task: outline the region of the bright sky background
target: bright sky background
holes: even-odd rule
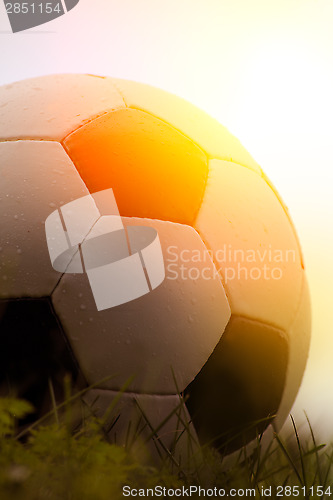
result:
[[[48,24],[24,33],[12,34],[3,4],[0,4],[0,84],[44,74],[62,72],[83,72],[127,78],[148,83],[176,93],[204,109],[228,127],[243,143],[269,176],[288,205],[302,243],[310,285],[313,305],[313,338],[310,357],[302,388],[293,411],[299,423],[302,419],[302,409],[306,410],[318,435],[326,440],[333,438],[333,259],[333,161],[332,157],[333,131],[333,0],[81,0],[76,8],[66,15]]]

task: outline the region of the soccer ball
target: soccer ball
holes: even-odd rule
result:
[[[36,409],[30,419],[36,419],[51,407],[50,379],[57,402],[62,400],[64,375],[69,372],[75,385],[88,388],[82,399],[100,416],[122,391],[117,405],[117,418],[112,419],[110,434],[121,443],[140,420],[144,422],[146,436],[157,428],[159,441],[169,449],[185,428],[197,435],[200,443],[212,443],[218,448],[230,452],[250,441],[272,424],[279,430],[289,412],[300,385],[308,353],[310,334],[310,304],[300,245],[286,207],[261,169],[236,138],[212,118],[181,99],[150,86],[124,80],[86,75],[50,75],[7,85],[0,88],[0,327],[1,331],[0,394],[13,394],[30,400]],[[151,227],[157,232],[164,259],[164,280],[133,300],[98,310],[86,272],[57,270],[52,266],[44,225],[50,215],[77,201],[108,190],[114,195],[124,227]],[[113,279],[110,286],[115,292],[122,290],[122,279]],[[77,212],[77,220],[87,223],[85,214]],[[138,277],[134,274],[128,276],[135,288]]]

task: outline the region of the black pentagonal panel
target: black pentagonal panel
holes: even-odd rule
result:
[[[218,344],[202,369],[185,391],[186,404],[201,442],[213,445],[223,452],[229,453],[238,449],[261,434],[272,420],[278,410],[284,389],[288,360],[288,346],[287,339],[283,332],[271,326],[240,317],[232,317]]]
[[[70,374],[73,385],[78,381],[79,371],[68,343],[53,310],[49,299],[26,299],[4,300],[0,301],[0,396],[13,396],[26,399],[32,403],[35,409],[35,413],[30,415],[21,425],[26,424],[37,419],[51,409],[51,396],[49,386],[49,380],[51,380],[57,402],[63,401],[64,395],[64,379],[66,374]]]

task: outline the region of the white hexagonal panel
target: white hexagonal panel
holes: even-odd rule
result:
[[[213,253],[215,264],[220,271],[230,304],[232,313],[271,324],[284,330],[288,328],[297,307],[302,284],[302,269],[300,252],[293,228],[280,202],[265,180],[250,170],[234,163],[213,159],[209,164],[209,175],[203,202],[194,226]]]
[[[49,139],[61,141],[68,134],[86,122],[106,112],[125,106],[122,98],[110,79],[106,79],[89,75],[67,74],[38,77],[9,84],[0,87],[0,140],[13,139]]]
[[[98,311],[86,274],[64,274],[53,295],[53,304],[88,383],[97,383],[107,376],[117,374],[116,378],[99,385],[116,390],[131,376],[136,377],[130,387],[130,391],[163,394],[177,394],[176,378],[179,390],[183,390],[204,365],[223,333],[230,316],[230,308],[219,277],[203,243],[196,231],[188,226],[162,221],[147,219],[123,218],[124,226],[147,226],[156,229],[160,240],[164,257],[166,275],[164,281],[153,290],[137,299],[109,309]],[[196,253],[194,263],[187,258]],[[115,280],[114,289],[123,285]]]
[[[0,298],[39,297],[49,295],[62,275],[52,268],[46,241],[45,230],[45,221],[49,214],[56,208],[79,197],[89,194],[71,161],[60,144],[56,142],[38,141],[11,141],[0,143],[0,284]]]

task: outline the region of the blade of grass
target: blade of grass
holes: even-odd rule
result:
[[[55,419],[57,426],[59,426],[59,418],[56,401],[55,396],[54,389],[51,378],[49,378],[48,381],[49,390],[50,394],[53,411]]]
[[[297,447],[298,447],[302,473],[303,479],[303,484],[301,484],[305,487],[305,491],[307,491],[307,479],[305,465],[304,460],[302,447],[301,446],[299,437],[295,421],[292,415],[290,415],[290,416],[294,430],[297,443]]]
[[[177,444],[186,431],[188,439],[187,442],[187,454],[188,458],[192,456],[192,461],[195,461],[198,475],[198,466],[196,461],[200,453],[200,462],[202,459],[201,452],[198,445],[198,441],[197,437],[194,437],[191,428],[191,421],[192,420],[188,421],[188,415],[186,407],[186,401],[188,397],[184,398],[182,394],[174,371],[171,365],[171,371],[177,394],[181,403],[181,407],[179,413],[177,414],[178,418],[177,427],[178,428],[180,422],[184,430],[180,433],[175,435],[174,441],[173,445],[175,450]],[[195,445],[195,451],[192,449]],[[184,418],[181,417],[183,412]]]
[[[295,465],[286,448],[279,437],[278,434],[275,434],[275,438],[278,443],[280,447],[280,448],[290,464],[301,486],[302,485],[303,486],[301,475],[299,473],[296,466]]]
[[[312,487],[315,483],[316,478],[317,474],[319,479],[319,484],[322,485],[323,483],[321,470],[318,451],[323,447],[319,447],[317,446],[314,434],[311,423],[310,422],[307,413],[304,411],[305,416],[310,430],[312,441],[314,445],[314,449],[311,451],[315,452],[316,456],[316,471],[313,478],[312,485]]]
[[[332,451],[330,455],[325,455],[328,457],[329,461],[326,472],[324,477],[323,486],[324,491],[325,491],[328,485],[329,476],[331,471],[332,471],[333,457],[333,448]]]
[[[153,427],[144,411],[136,399],[135,401],[137,406],[142,415],[151,431],[151,434],[145,439],[144,444],[148,443],[151,439],[155,438],[173,463],[179,469],[180,465],[168,448],[164,445],[163,441],[159,438],[158,432],[169,420],[175,413],[178,407],[171,412],[156,428]]]

